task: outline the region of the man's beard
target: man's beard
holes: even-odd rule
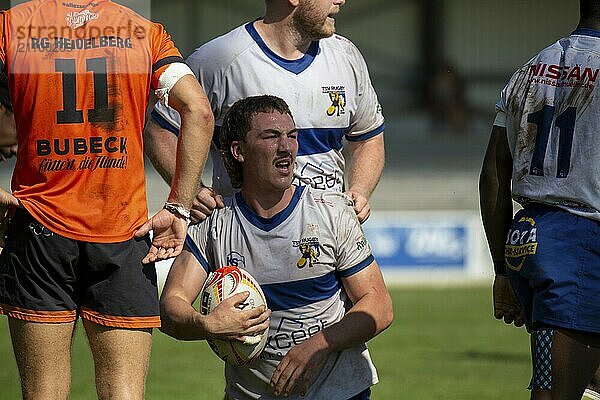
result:
[[[335,29],[326,24],[327,14],[322,17],[318,15],[319,12],[311,2],[301,1],[296,10],[293,16],[292,22],[295,29],[303,38],[307,38],[311,40],[316,40],[329,37],[335,33]]]

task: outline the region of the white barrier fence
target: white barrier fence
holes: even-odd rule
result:
[[[480,218],[476,212],[439,211],[429,212],[376,212],[364,225],[365,235],[371,244],[376,259],[381,267],[387,282],[391,284],[441,284],[486,281],[490,280],[493,274],[490,259]]]

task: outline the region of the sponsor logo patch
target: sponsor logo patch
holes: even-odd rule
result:
[[[529,217],[522,217],[514,227],[509,230],[505,245],[505,257],[508,267],[516,271],[520,271],[522,268],[528,255],[536,255],[538,246],[537,237],[537,229],[535,226],[535,221]]]
[[[65,18],[68,26],[72,28],[72,29],[76,29],[82,26],[91,20],[98,19],[100,14],[92,12],[88,10],[84,10],[80,12],[71,12],[67,13]]]

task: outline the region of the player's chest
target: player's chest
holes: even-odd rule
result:
[[[308,279],[312,277],[322,275],[335,270],[336,248],[331,231],[323,226],[313,222],[304,222],[296,224],[287,224],[271,231],[264,231],[253,226],[238,226],[216,241],[218,245],[214,254],[217,265],[235,265],[249,271],[261,284],[294,280]]]
[[[250,77],[245,75],[243,80],[238,80],[230,83],[229,94],[230,98],[226,100],[226,107],[232,105],[237,99],[262,94],[272,94],[284,99],[293,113],[296,124],[299,128],[329,126],[347,127],[350,123],[351,116],[355,113],[357,106],[357,85],[354,75],[350,70],[324,69],[315,65],[299,74],[294,74],[288,71],[271,67],[267,67],[265,71],[252,71]]]

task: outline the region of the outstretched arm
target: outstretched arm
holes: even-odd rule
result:
[[[368,341],[391,325],[393,317],[393,310],[391,298],[383,280],[379,267],[375,261],[361,271],[347,278],[342,278],[343,286],[353,303],[352,307],[340,321],[326,328],[290,350],[278,365],[270,381],[276,395],[289,395],[294,386],[298,384],[300,388],[300,394],[305,395],[312,378],[330,353],[342,350]]]
[[[354,200],[354,208],[358,218],[361,223],[367,220],[371,212],[369,201],[371,195],[378,183],[383,170],[385,160],[384,137],[382,132],[376,136],[365,141],[361,141],[355,142],[351,141],[347,144],[350,154],[350,166],[348,174],[349,189],[345,192]]]

